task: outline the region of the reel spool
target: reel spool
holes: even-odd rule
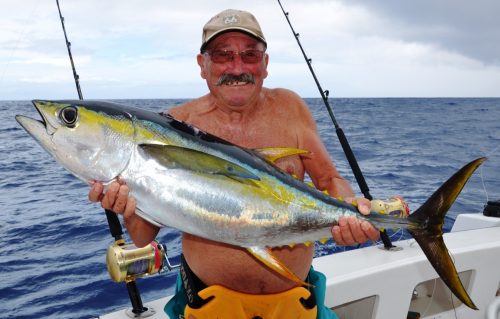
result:
[[[142,248],[138,248],[134,245],[118,245],[116,244],[112,245],[108,248],[106,260],[108,272],[112,280],[116,282],[129,282],[139,278],[159,273],[163,270],[165,265],[170,270],[176,267],[171,265],[168,260],[165,246],[153,240],[151,243]]]

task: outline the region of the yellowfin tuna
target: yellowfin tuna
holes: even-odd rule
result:
[[[194,235],[242,247],[271,269],[300,284],[305,284],[272,254],[271,247],[308,243],[331,236],[331,227],[336,224],[341,216],[354,215],[369,221],[377,227],[404,227],[412,234],[439,275],[457,297],[469,307],[477,309],[462,285],[442,238],[442,228],[444,216],[473,172],[486,158],[479,158],[463,167],[437,190],[417,211],[405,219],[373,212],[367,216],[360,215],[354,206],[331,197],[286,174],[271,162],[283,156],[307,153],[306,151],[290,149],[271,149],[251,150],[239,147],[170,117],[131,107],[105,102],[73,101],[33,101],[44,121],[39,121],[18,115],[16,119],[59,163],[86,183],[96,180],[108,183],[119,178],[126,182],[137,202],[137,214],[156,225],[173,227]]]

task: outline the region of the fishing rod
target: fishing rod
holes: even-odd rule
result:
[[[146,312],[149,308],[144,307],[142,301],[139,290],[134,279],[127,278],[126,282],[126,286],[132,306],[132,312],[138,315]],[[123,238],[123,232],[122,227],[117,215],[112,211],[106,208],[105,211],[110,232],[115,241],[115,247],[120,247],[125,245],[125,241]],[[80,100],[84,100],[79,81],[79,75],[77,74],[71,51],[71,44],[68,39],[62,14],[60,9],[59,0],[56,0],[56,2],[63,31],[65,39],[69,57],[78,94]]]
[[[289,13],[286,12],[280,0],[277,0],[301,51],[311,73],[322,98],[322,99],[335,128],[337,136],[359,187],[365,198],[369,200],[374,200],[370,193],[369,188],[364,177],[349,143],[342,129],[336,119],[332,108],[329,102],[329,91],[322,88],[312,66],[312,59],[308,57],[299,39],[299,34],[294,29],[289,18]],[[381,238],[386,249],[390,249],[394,247],[385,230],[381,230]]]
[[[77,74],[72,55],[71,48],[71,44],[68,39],[66,31],[64,22],[64,18],[62,15],[59,3],[59,0],[56,0],[57,5],[60,19],[64,35],[67,48],[70,61],[76,86],[76,87],[78,94],[80,100],[83,100],[83,96],[80,85],[79,80],[79,75]]]

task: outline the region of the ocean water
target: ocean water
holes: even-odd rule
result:
[[[0,239],[0,318],[90,318],[130,305],[125,286],[111,281],[106,271],[105,258],[106,248],[114,241],[109,234],[104,213],[97,204],[90,203],[87,199],[88,187],[61,168],[14,120],[16,113],[39,118],[30,101],[0,101]],[[459,213],[481,212],[487,200],[500,199],[500,99],[454,98],[382,98],[378,99],[331,99],[338,122],[343,129],[359,162],[374,198],[387,198],[395,194],[403,195],[412,209],[416,209],[443,182],[464,164],[477,157],[485,156],[489,158],[471,179],[452,208],[445,226],[448,231]],[[341,174],[350,180],[355,190],[359,192],[337,139],[335,131],[320,99],[306,99],[317,122],[319,132]],[[138,284],[144,301],[163,297],[173,292],[176,273],[170,272],[140,280]],[[167,109],[184,101],[168,99],[164,100],[122,100],[118,102],[156,111]],[[167,244],[169,254],[176,263],[181,250],[178,231],[164,228],[157,239]],[[317,256],[345,249],[330,243],[317,247]],[[390,235],[397,240],[402,234],[397,231]]]

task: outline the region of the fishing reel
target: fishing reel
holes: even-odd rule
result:
[[[144,277],[162,272],[166,269],[171,270],[180,266],[171,264],[168,258],[166,246],[156,241],[153,241],[146,246],[139,248],[132,244],[122,245],[116,243],[108,248],[106,260],[108,272],[112,280],[116,282],[131,282],[138,278]]]

